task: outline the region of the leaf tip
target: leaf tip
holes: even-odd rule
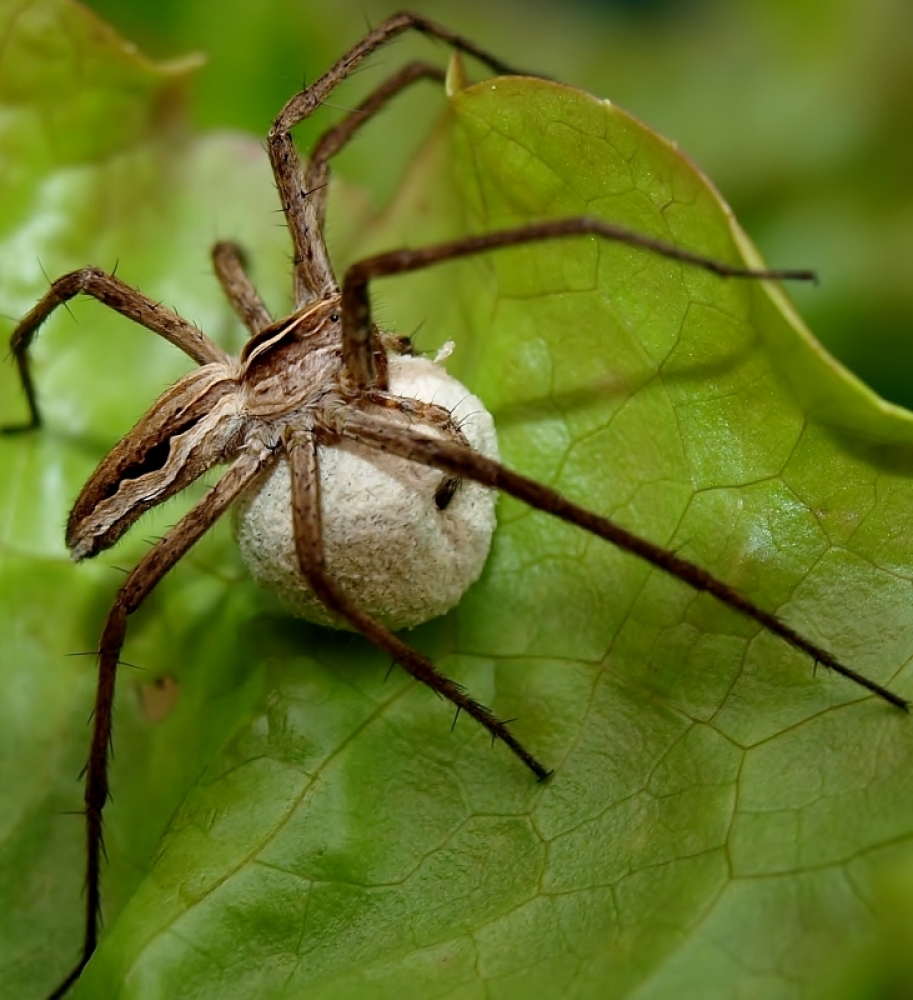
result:
[[[454,52],[451,57],[448,66],[445,81],[445,91],[448,98],[453,97],[468,86],[469,82],[467,77],[464,63],[459,52]]]

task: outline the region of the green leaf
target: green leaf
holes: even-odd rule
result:
[[[293,622],[251,584],[222,524],[164,582],[131,623],[119,682],[105,876],[106,932],[73,997],[430,997],[799,995],[842,981],[833,955],[879,946],[878,881],[911,864],[911,723],[734,615],[584,533],[502,498],[495,547],[484,576],[452,615],[411,632],[409,639],[502,716],[516,716],[515,733],[557,773],[542,786],[465,718],[450,733],[448,708],[394,670],[362,640]],[[911,418],[870,395],[819,350],[776,288],[720,280],[648,254],[586,238],[503,252],[377,285],[381,319],[429,348],[451,336],[457,343],[452,367],[495,411],[506,461],[708,568],[860,670],[909,696],[913,619],[909,611]],[[94,681],[93,649],[120,576],[192,499],[155,512],[112,553],[79,567],[68,564],[60,528],[80,486],[109,446],[188,363],[177,351],[92,302],[78,302],[46,325],[34,354],[47,427],[35,435],[0,438],[0,871],[0,984],[4,996],[41,997],[64,975],[80,948],[83,833],[77,811]],[[80,8],[60,0],[1,6],[0,149],[12,179],[0,201],[0,280],[4,315],[22,315],[56,274],[91,261],[166,301],[226,345],[242,337],[205,263],[216,237],[248,245],[256,280],[278,313],[289,304],[287,246],[259,139],[186,133],[178,109],[181,73],[141,61]],[[461,91],[414,161],[392,205],[376,218],[356,194],[335,191],[330,213],[335,260],[545,216],[595,213],[729,261],[757,257],[711,187],[674,148],[614,107],[556,83],[498,79]],[[0,423],[25,415],[11,365],[0,374]]]

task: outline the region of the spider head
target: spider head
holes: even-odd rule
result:
[[[310,303],[297,312],[255,334],[246,344],[240,355],[241,370],[239,379],[245,400],[244,409],[249,416],[264,418],[282,417],[311,403],[339,387],[343,374],[340,305],[338,295]]]
[[[252,336],[241,351],[240,360],[245,367],[252,367],[257,361],[292,343],[302,344],[308,352],[327,347],[339,347],[341,338],[340,311],[340,295],[335,295],[309,303],[296,312],[274,323]]]

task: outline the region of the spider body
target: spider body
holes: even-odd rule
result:
[[[327,620],[360,632],[409,673],[480,724],[541,780],[551,773],[494,714],[389,630],[414,621],[382,607],[365,607],[332,569],[321,502],[321,456],[328,449],[357,449],[380,458],[390,457],[433,471],[421,502],[431,516],[448,515],[461,499],[464,483],[500,490],[624,549],[699,591],[704,591],[806,654],[899,707],[904,700],[850,668],[702,568],[575,503],[553,489],[498,463],[495,445],[472,440],[448,405],[391,390],[390,369],[408,349],[407,343],[378,331],[372,322],[367,285],[375,278],[419,270],[449,260],[531,242],[586,236],[616,241],[730,278],[808,278],[808,272],[762,271],[726,264],[597,218],[578,217],[540,222],[415,249],[394,250],[353,264],[338,285],[322,238],[329,159],[394,95],[418,79],[442,79],[440,69],[413,62],[391,77],[317,143],[307,164],[300,161],[289,131],[321,105],[331,91],[379,46],[410,28],[439,39],[503,74],[510,69],[460,36],[416,15],[403,13],[386,20],[281,110],[268,136],[267,147],[293,247],[294,310],[276,323],[248,278],[239,247],[218,243],[212,254],[217,278],[251,336],[238,358],[233,358],[191,323],[93,266],[61,277],[15,328],[11,345],[31,415],[23,431],[40,424],[28,350],[40,326],[55,309],[77,294],[88,294],[174,344],[200,366],[171,387],[103,461],[79,495],[70,516],[66,538],[74,559],[86,559],[110,547],[147,511],[181,491],[216,466],[228,465],[221,477],[163,538],[156,542],[125,579],[108,614],[99,643],[98,678],[85,790],[87,859],[85,930],[81,956],[51,996],[61,997],[77,979],[96,947],[101,906],[102,816],[107,799],[115,681],[128,620],[164,576],[223,514],[240,504],[239,534],[256,535],[247,517],[260,489],[280,462],[287,463],[288,531],[283,545]]]

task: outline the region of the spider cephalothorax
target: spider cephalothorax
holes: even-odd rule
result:
[[[77,498],[66,531],[74,559],[88,558],[112,546],[143,513],[181,491],[215,466],[229,465],[219,480],[131,571],[116,597],[101,635],[91,751],[86,771],[87,899],[84,943],[80,960],[53,995],[62,995],[79,975],[95,948],[99,918],[102,814],[107,798],[114,683],[128,619],[162,578],[222,514],[237,506],[239,540],[258,576],[275,586],[294,610],[359,631],[413,675],[477,721],[508,748],[541,780],[550,772],[501,721],[390,630],[445,611],[480,571],[492,525],[491,495],[479,500],[480,520],[467,544],[473,553],[450,593],[442,585],[420,608],[410,592],[399,609],[394,596],[369,597],[334,566],[327,512],[321,502],[321,458],[328,450],[386,461],[388,456],[421,470],[423,486],[415,491],[423,515],[439,526],[482,488],[501,490],[625,549],[698,590],[706,591],[790,644],[898,706],[905,701],[856,672],[704,570],[499,463],[490,423],[465,419],[443,393],[411,390],[402,372],[426,362],[410,358],[408,342],[378,331],[372,322],[367,287],[373,278],[418,270],[440,262],[525,243],[584,234],[625,243],[723,276],[747,278],[808,277],[806,272],[759,271],[725,264],[596,218],[580,217],[541,222],[412,250],[393,250],[350,266],[339,290],[322,237],[328,161],[372,114],[414,80],[443,77],[438,68],[413,62],[390,78],[316,144],[309,163],[301,163],[289,131],[322,104],[332,89],[383,43],[410,28],[438,38],[504,74],[510,69],[460,36],[413,14],[398,14],[377,27],[316,82],[290,100],[275,121],[266,143],[294,249],[294,312],[275,323],[247,276],[240,249],[220,242],[213,252],[215,271],[233,308],[251,333],[239,357],[230,356],[193,325],[102,270],[90,266],[59,278],[15,330],[11,343],[32,417],[25,430],[40,423],[27,352],[36,331],[55,308],[79,293],[88,294],[178,346],[200,366],[171,387],[104,460]],[[270,482],[272,510],[286,507],[287,539],[281,543],[281,574],[269,554],[276,541],[262,542]],[[288,579],[290,571],[312,595],[299,604]]]

